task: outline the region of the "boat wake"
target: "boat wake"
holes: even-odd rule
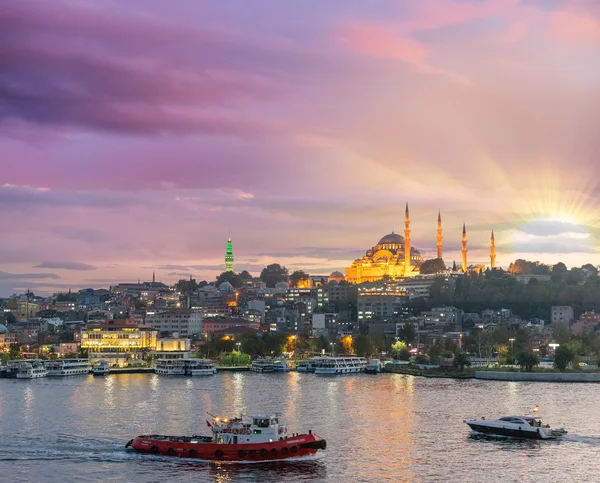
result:
[[[566,442],[580,443],[597,446],[600,446],[600,436],[587,436],[572,434],[565,434],[561,439]]]

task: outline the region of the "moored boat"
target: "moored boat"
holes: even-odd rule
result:
[[[185,369],[186,375],[195,376],[208,376],[213,375],[217,373],[216,365],[212,360],[204,359],[185,359]]]
[[[324,357],[320,360],[315,369],[315,374],[326,375],[333,375],[354,374],[364,372],[367,366],[367,361],[364,357],[346,356],[347,357]]]
[[[186,375],[186,368],[185,363],[183,359],[157,359],[155,362],[155,373],[159,375],[170,376],[177,376]]]
[[[267,461],[301,457],[315,454],[320,449],[326,449],[326,441],[310,431],[306,434],[289,434],[285,425],[280,424],[277,415],[255,415],[247,421],[243,418],[225,419],[214,417],[212,424],[207,421],[212,431],[212,436],[175,436],[153,435],[139,436],[128,442],[125,447],[131,446],[137,452],[144,453],[222,461]]]
[[[109,374],[109,365],[107,361],[102,360],[96,363],[92,366],[92,372],[94,376],[104,376]]]
[[[555,439],[567,433],[563,428],[557,429],[553,429],[548,425],[543,425],[538,415],[528,416],[508,416],[493,420],[488,420],[484,418],[477,420],[468,420],[464,421],[472,430],[483,434],[504,436],[522,439],[535,439],[540,440]]]
[[[255,359],[252,363],[251,367],[251,371],[263,373],[268,372],[274,372],[275,370],[272,360],[266,359],[262,359],[258,358],[260,359]]]
[[[56,360],[46,361],[44,364],[48,372],[49,377],[63,376],[82,375],[90,373],[90,364],[88,359],[62,359],[60,360]]]
[[[23,361],[17,366],[16,373],[16,379],[35,379],[45,377],[48,375],[48,370],[44,366],[44,364],[40,361],[36,361],[33,360],[29,361]]]
[[[278,360],[273,362],[273,368],[274,372],[290,372],[290,368],[287,362]]]
[[[379,374],[381,371],[381,366],[382,368],[381,361],[378,359],[369,359],[368,364],[365,369],[365,372],[371,374]]]

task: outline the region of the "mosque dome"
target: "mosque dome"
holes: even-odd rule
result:
[[[379,240],[378,245],[390,244],[394,244],[399,245],[404,243],[404,239],[401,235],[393,233],[389,234],[388,234],[383,237]]]
[[[234,292],[234,287],[228,281],[224,281],[226,282],[221,283],[218,288],[219,291],[224,294]]]
[[[345,279],[345,275],[338,271],[334,271],[329,275],[328,280],[329,282],[334,281],[339,282]]]
[[[290,287],[289,286],[285,281],[282,281],[275,284],[275,288],[279,290],[285,290]]]
[[[0,334],[3,334],[8,332],[8,331],[7,327],[1,324],[0,325]]]

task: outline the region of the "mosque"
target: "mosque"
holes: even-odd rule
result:
[[[345,280],[355,284],[380,280],[387,276],[393,279],[414,277],[420,273],[420,269],[423,259],[419,250],[411,246],[410,239],[410,220],[408,204],[406,204],[404,224],[404,236],[393,232],[381,238],[377,244],[368,250],[362,258],[357,259],[346,269]],[[467,242],[466,225],[463,224],[461,257],[462,256],[461,270],[466,273],[470,269],[467,264]],[[443,259],[443,239],[441,213],[439,213],[437,227],[437,258]],[[495,269],[495,248],[494,235],[492,231],[490,250],[490,267]]]

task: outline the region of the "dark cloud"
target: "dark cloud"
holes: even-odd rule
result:
[[[190,274],[191,273],[179,272],[171,272],[166,274],[168,275],[166,276],[175,276],[180,277],[189,278]]]
[[[92,192],[80,192],[56,191],[47,189],[33,188],[25,186],[15,186],[6,184],[0,187],[0,205],[7,206],[19,206],[38,205],[59,207],[70,206],[95,207],[101,207],[106,208],[123,206],[124,201],[135,203],[135,198],[119,192],[118,196],[113,193],[96,191]],[[71,228],[64,232],[68,236],[76,237],[86,233],[86,231],[78,228]],[[56,227],[53,229],[58,232],[59,228]],[[87,231],[88,236],[91,232]]]
[[[17,274],[0,271],[0,280],[24,280],[47,279],[52,279],[54,280],[62,278],[58,275],[53,273],[21,273]]]
[[[35,266],[34,268],[40,268],[59,269],[70,270],[83,271],[96,270],[97,267],[89,264],[76,262],[61,262],[45,261],[40,264]]]

